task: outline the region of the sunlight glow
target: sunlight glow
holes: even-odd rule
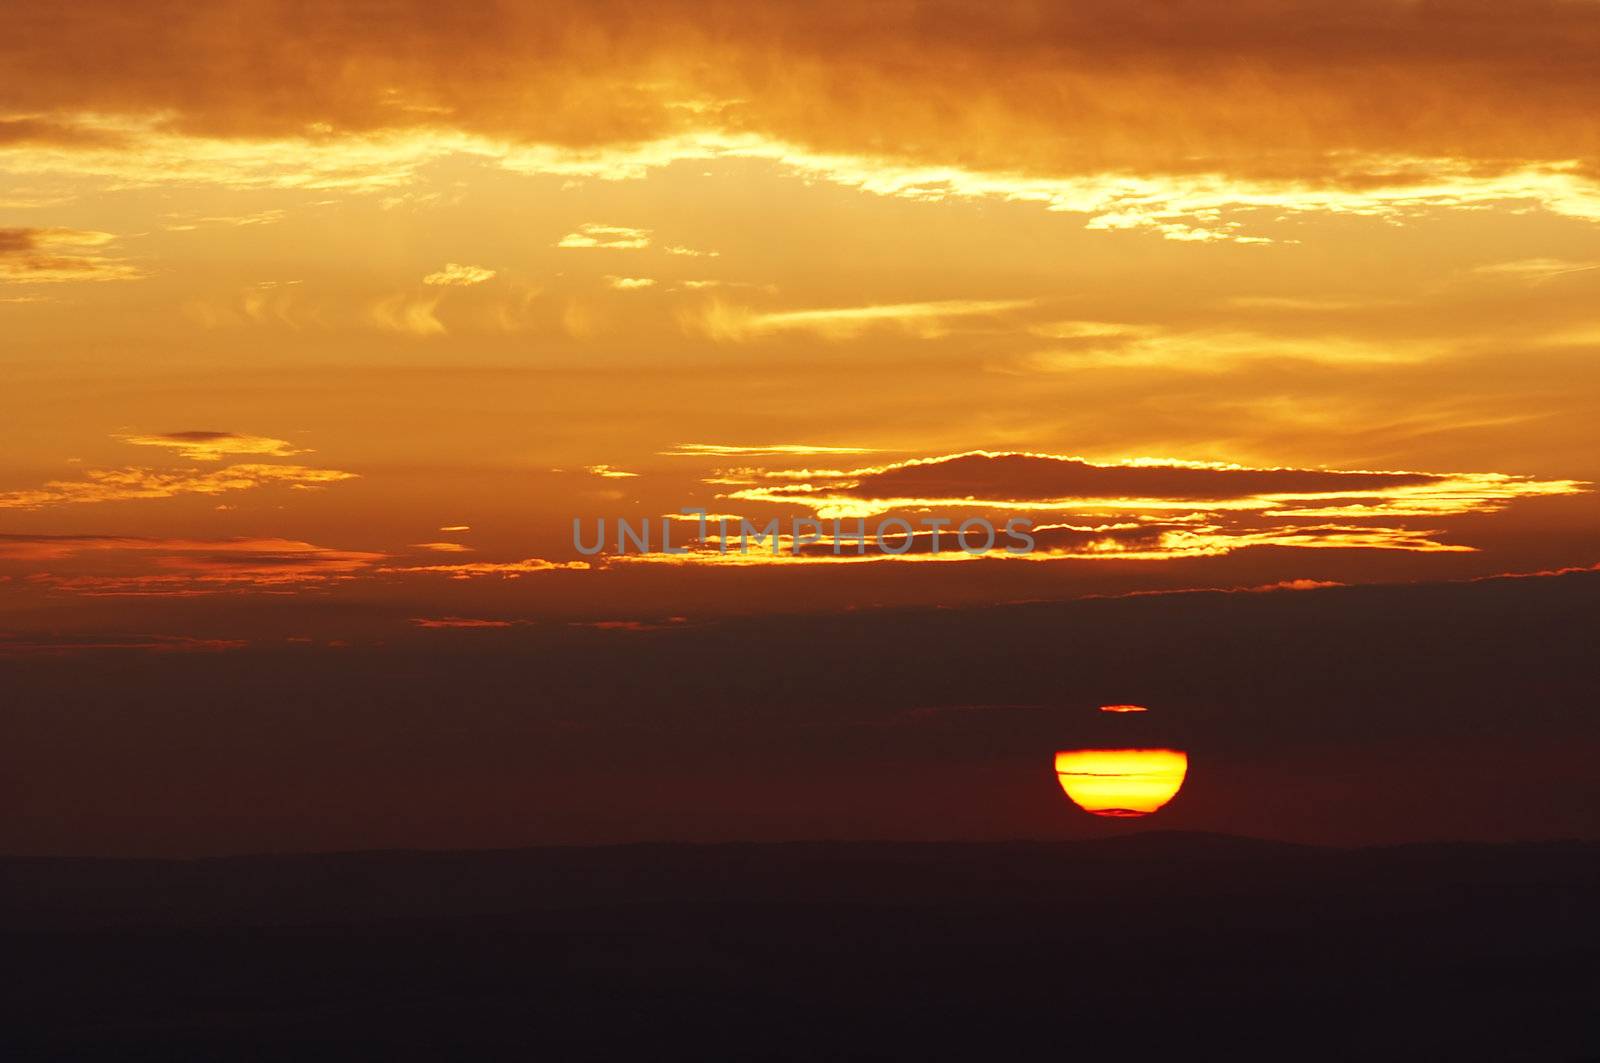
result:
[[[1161,808],[1177,794],[1186,776],[1188,760],[1185,752],[1171,749],[1084,749],[1058,752],[1055,759],[1055,769],[1060,783],[1067,796],[1084,811],[1106,817],[1136,817],[1150,814]]]

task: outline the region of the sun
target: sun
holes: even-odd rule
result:
[[[1165,805],[1178,793],[1186,776],[1188,761],[1186,752],[1170,749],[1083,749],[1057,752],[1054,764],[1058,780],[1068,797],[1084,811],[1106,817],[1137,817],[1151,814]]]

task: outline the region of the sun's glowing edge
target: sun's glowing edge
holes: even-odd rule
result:
[[[1056,752],[1055,768],[1061,788],[1078,807],[1092,814],[1111,817],[1134,817],[1151,814],[1166,805],[1179,791],[1186,777],[1188,758],[1184,751],[1168,749],[1081,749]]]

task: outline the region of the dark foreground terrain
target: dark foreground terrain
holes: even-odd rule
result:
[[[0,860],[1,1056],[8,1059],[288,1060],[1030,1058],[1356,1060],[1600,1060],[1600,844],[1450,845],[1337,851],[1198,834],[1145,833],[1078,843],[658,845],[449,853],[397,852],[170,861],[31,859]]]

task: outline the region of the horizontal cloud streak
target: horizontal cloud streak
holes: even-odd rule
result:
[[[296,487],[316,487],[357,477],[355,473],[295,465],[238,464],[211,471],[165,471],[142,467],[88,470],[84,479],[51,481],[37,488],[0,492],[0,509],[35,509],[64,505],[167,498],[190,494],[215,495],[278,484]]]
[[[103,249],[117,238],[110,233],[62,228],[0,228],[0,282],[31,283],[125,280],[142,276],[141,270],[105,253]]]
[[[240,537],[212,540],[100,535],[82,536],[42,536],[0,535],[0,561],[25,566],[25,581],[61,592],[93,597],[120,596],[185,597],[231,591],[292,589],[297,586],[351,578],[387,557],[382,552],[333,549],[298,540],[268,537]]]
[[[168,448],[174,450],[183,458],[201,461],[216,461],[228,455],[252,455],[278,457],[288,457],[307,452],[286,441],[269,437],[236,434],[231,432],[200,430],[192,430],[148,435],[127,435],[116,437],[127,443],[142,446]]]
[[[1218,463],[1142,459],[1106,464],[1058,455],[978,451],[851,470],[751,470],[758,479],[777,482],[730,492],[729,499],[805,505],[824,518],[870,516],[901,508],[968,507],[1018,511],[1108,513],[1267,511],[1302,517],[1444,514],[1492,510],[1517,497],[1579,493],[1589,485],[1569,480],[1542,481],[1496,473],[1457,474],[1250,467]]]
[[[865,191],[923,199],[987,195],[1088,214],[1096,229],[1136,228],[1176,240],[1264,240],[1232,212],[1315,210],[1402,217],[1408,210],[1522,200],[1581,217],[1600,218],[1600,134],[1591,118],[1600,107],[1600,8],[1571,0],[1512,5],[1326,0],[1215,5],[1187,1],[1137,9],[1107,0],[896,5],[579,2],[442,10],[418,0],[386,4],[381,19],[341,5],[155,3],[133,15],[107,0],[64,6],[24,0],[0,49],[0,141],[17,173],[77,169],[126,180],[204,179],[315,188],[388,188],[414,179],[420,166],[445,154],[476,154],[520,171],[627,178],[682,159],[760,158]],[[563,239],[563,247],[644,247],[647,233],[594,224]],[[272,32],[238,33],[243,19]]]

